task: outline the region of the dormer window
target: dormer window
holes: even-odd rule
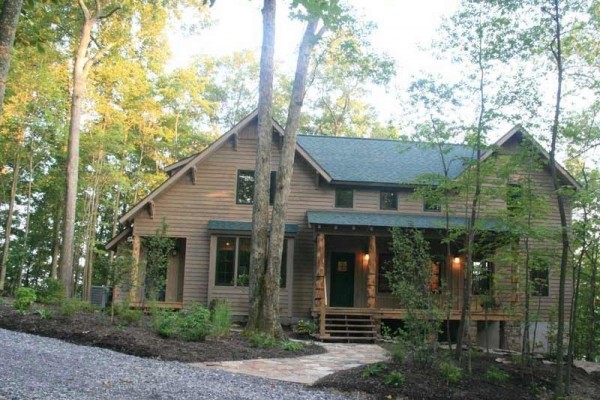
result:
[[[391,191],[380,191],[380,210],[398,210],[398,201],[397,192]]]
[[[336,189],[335,194],[335,208],[353,208],[353,189]]]

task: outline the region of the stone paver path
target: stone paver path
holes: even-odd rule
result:
[[[195,363],[190,365],[205,366],[222,370],[283,381],[307,384],[312,384],[323,377],[338,371],[387,360],[389,356],[387,352],[379,346],[370,344],[350,344],[318,343],[327,349],[327,353],[301,357],[292,358],[258,359],[238,361]]]

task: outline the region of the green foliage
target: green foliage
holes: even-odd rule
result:
[[[393,269],[386,274],[389,281],[392,292],[397,298],[403,308],[407,309],[407,316],[396,340],[397,349],[393,351],[398,358],[405,355],[409,356],[416,362],[427,367],[433,363],[437,347],[437,336],[439,332],[442,313],[431,290],[430,285],[432,276],[431,259],[429,255],[429,244],[424,238],[422,233],[414,229],[404,229],[392,228]]]
[[[54,313],[50,310],[45,309],[44,308],[40,308],[35,310],[35,312],[43,319],[51,319],[54,315]]]
[[[462,376],[463,371],[461,368],[450,362],[444,361],[439,364],[438,368],[440,372],[448,384],[455,384],[459,382]]]
[[[255,331],[249,333],[248,339],[250,343],[253,347],[264,348],[270,348],[274,347],[278,345],[278,340],[262,332]]]
[[[371,364],[366,366],[363,371],[362,374],[363,377],[371,377],[378,376],[382,374],[387,371],[387,367],[385,364],[381,363],[374,363],[376,364]]]
[[[505,382],[510,378],[510,374],[503,370],[493,366],[487,370],[485,374],[485,378],[491,382],[498,384],[504,383]]]
[[[295,352],[301,351],[304,347],[303,343],[292,341],[283,341],[281,344],[281,348],[286,351]]]
[[[310,320],[299,320],[296,326],[296,332],[300,334],[307,334],[312,335],[316,334],[318,330],[318,326],[317,325],[314,321]]]
[[[119,317],[121,321],[129,325],[133,324],[137,324],[141,321],[143,314],[142,310],[136,309],[132,309],[128,301],[125,301],[115,306],[115,314]]]
[[[146,252],[145,276],[144,291],[146,299],[164,301],[166,288],[166,277],[169,261],[169,257],[175,248],[175,241],[171,238],[165,236],[168,228],[166,223],[163,219],[160,231],[156,231],[155,235],[143,238],[142,244]]]
[[[392,371],[384,377],[384,384],[396,387],[400,387],[404,385],[405,381],[405,377],[404,376],[401,372],[397,371]]]
[[[38,301],[43,304],[50,305],[57,305],[61,303],[64,299],[64,288],[59,280],[50,278],[46,278],[41,285],[36,288],[36,292]]]
[[[232,323],[232,316],[231,305],[225,300],[220,300],[211,305],[211,318],[210,318],[212,326],[211,329],[211,335],[218,337],[225,337],[229,336]]]
[[[178,337],[186,341],[203,341],[210,332],[211,328],[210,321],[210,311],[201,305],[195,304],[189,308],[176,312],[167,309],[163,310],[157,310],[156,308],[152,310],[152,325],[159,336],[168,338],[173,337]]]
[[[61,315],[69,317],[73,315],[78,312],[95,312],[96,310],[90,303],[79,300],[79,299],[72,298],[70,299],[66,299],[60,304],[59,311]]]
[[[14,303],[13,304],[14,308],[21,312],[25,312],[29,310],[36,300],[36,294],[34,289],[25,287],[22,287],[17,290]]]

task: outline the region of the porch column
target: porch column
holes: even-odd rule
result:
[[[316,268],[315,291],[315,307],[321,308],[322,305],[326,305],[325,290],[325,241],[323,232],[317,235],[317,245]]]
[[[139,264],[141,248],[141,239],[139,235],[133,235],[132,251],[133,263],[132,268],[130,274],[130,278],[131,284],[129,292],[129,298],[130,302],[135,302],[140,301],[138,293],[139,285]]]
[[[372,234],[369,239],[369,256],[368,265],[367,288],[367,304],[368,308],[376,308],[376,258],[377,254],[376,243],[376,237]]]

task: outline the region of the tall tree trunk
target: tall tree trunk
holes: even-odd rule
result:
[[[264,279],[264,293],[265,297],[263,314],[265,328],[269,329],[269,333],[275,336],[283,335],[279,318],[279,297],[280,275],[285,229],[285,220],[289,195],[291,188],[291,183],[296,145],[296,136],[300,123],[300,116],[304,98],[311,53],[318,37],[323,33],[322,29],[317,35],[318,18],[308,22],[299,50],[296,71],[283,140],[283,144],[277,176],[276,190],[271,221],[271,229],[268,256],[267,269]]]
[[[12,49],[23,0],[4,0],[0,16],[0,115],[3,111],[3,106],[7,80],[12,54]]]
[[[60,262],[60,278],[65,290],[66,297],[71,297],[73,293],[73,273],[75,224],[76,214],[79,156],[79,146],[81,122],[81,109],[85,94],[87,77],[91,68],[97,59],[101,57],[110,47],[105,47],[92,56],[89,55],[89,47],[91,40],[91,30],[98,21],[111,15],[120,7],[112,5],[107,9],[101,9],[100,0],[95,0],[95,9],[92,13],[87,7],[84,0],[77,0],[84,17],[79,44],[75,57],[73,72],[73,90],[71,102],[71,111],[66,168],[66,182],[65,207],[62,244]]]
[[[58,279],[58,265],[60,250],[60,244],[61,240],[60,236],[61,230],[61,223],[62,219],[61,210],[59,205],[57,205],[54,215],[53,228],[53,245],[51,266],[50,275],[51,279]]]
[[[556,151],[558,134],[561,112],[562,89],[564,66],[563,68],[562,43],[562,29],[560,11],[560,0],[552,0],[551,16],[554,24],[554,34],[551,49],[557,68],[557,81],[556,98],[552,128],[551,148],[549,154],[550,169],[553,185],[557,199],[557,204],[560,218],[561,234],[561,241],[562,245],[560,267],[557,330],[557,356],[555,398],[563,397],[565,393],[564,370],[564,362],[563,358],[564,352],[565,312],[565,297],[566,277],[568,264],[569,248],[569,242],[567,221],[564,195],[560,192],[561,186],[557,176],[556,163],[555,155]]]
[[[2,255],[0,261],[0,293],[4,293],[4,291],[8,258],[10,249],[10,239],[16,195],[17,185],[18,184],[20,167],[19,168],[20,156],[20,148],[18,148],[15,156],[13,168],[13,178],[12,180],[8,211],[5,228],[5,238]]]
[[[590,284],[590,298],[589,309],[590,331],[587,349],[587,359],[592,360],[596,354],[596,330],[598,317],[596,314],[596,299],[597,287],[598,265],[598,246],[596,243],[591,260],[590,259],[592,270]]]
[[[268,223],[271,149],[273,127],[272,119],[274,61],[275,31],[276,0],[264,0],[263,9],[263,35],[260,66],[259,95],[258,108],[258,147],[255,168],[255,178],[252,219],[252,239],[250,265],[249,294],[250,295],[249,314],[247,330],[270,330],[272,326],[268,327],[265,323],[264,306],[264,277],[267,259],[268,241]]]
[[[25,259],[22,266],[20,266],[19,271],[17,283],[17,287],[20,287],[22,283],[23,270],[29,270],[30,259],[29,248],[30,219],[31,217],[31,202],[32,192],[33,172],[34,168],[33,161],[33,154],[29,154],[29,173],[27,189],[27,204],[26,209],[25,232],[23,242],[23,252]]]

